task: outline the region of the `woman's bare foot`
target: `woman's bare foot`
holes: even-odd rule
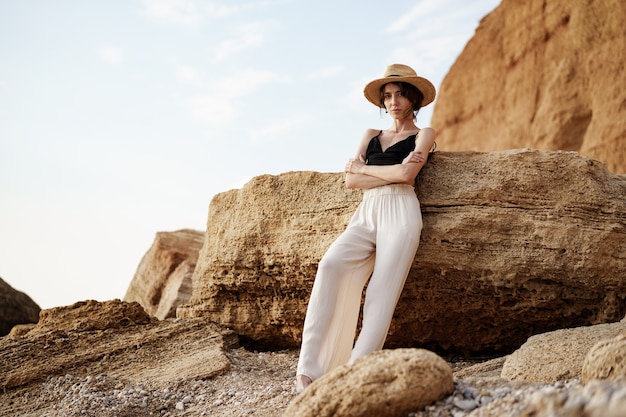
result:
[[[296,389],[297,393],[302,393],[312,382],[311,378],[305,375],[297,375],[296,378]]]

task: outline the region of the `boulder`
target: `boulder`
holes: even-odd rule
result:
[[[350,365],[345,365],[335,368],[317,380],[290,404],[283,415],[285,417],[363,417],[374,416],[399,417],[418,411],[450,394],[454,389],[452,370],[446,361],[432,352],[421,349],[398,349],[378,351],[359,359]]]
[[[626,381],[626,327],[623,333],[613,338],[599,342],[588,352],[584,360],[582,371],[582,382],[585,383],[596,379],[613,381],[621,377]]]
[[[154,242],[142,259],[124,297],[124,301],[130,302],[135,301],[142,305],[148,313],[160,319],[175,317],[177,307],[190,299],[192,290],[192,277],[199,251],[204,241],[204,233],[199,231],[185,229],[172,232],[157,232]]]
[[[449,151],[471,150],[490,151],[525,147],[546,150],[570,150],[603,162],[612,172],[626,173],[626,88],[626,68],[623,63],[623,52],[626,48],[626,8],[621,0],[571,1],[517,0],[503,0],[498,7],[482,19],[476,31],[441,83],[431,123],[438,133],[439,149]]]
[[[43,381],[52,376],[72,375],[77,378],[104,374],[129,384],[144,384],[151,387],[163,387],[181,380],[209,378],[230,370],[230,361],[224,351],[238,346],[237,336],[232,332],[201,318],[185,320],[171,319],[160,321],[148,315],[137,302],[128,303],[117,300],[102,302],[91,300],[42,311],[40,322],[28,331],[16,333],[10,337],[0,338],[0,389],[16,388]]]
[[[54,332],[59,333],[96,331],[110,329],[118,329],[139,324],[147,324],[156,320],[148,314],[138,302],[124,302],[117,299],[104,302],[90,300],[78,302],[71,305],[42,310],[40,314],[40,322],[25,334],[36,335]]]
[[[18,291],[13,288],[0,277],[0,337],[9,334],[12,328],[16,325],[20,324],[37,323],[39,319],[40,308],[29,296],[22,292]]]
[[[613,338],[626,332],[626,320],[616,323],[604,324],[566,329],[562,329],[530,337],[521,347],[506,358],[501,373],[501,377],[515,381],[550,383],[558,381],[574,379],[581,379],[585,360],[593,346],[604,340]],[[610,366],[610,362],[602,363],[605,358],[602,353],[598,352],[596,367]]]
[[[520,150],[489,153],[463,152],[436,152],[417,178],[416,191],[421,203],[424,222],[420,245],[395,313],[387,340],[387,347],[426,347],[432,350],[461,351],[465,353],[514,350],[532,335],[558,329],[620,320],[626,313],[626,251],[626,176],[610,173],[603,164],[573,152]],[[291,172],[275,176],[265,175],[254,178],[242,188],[215,195],[210,205],[205,239],[194,274],[192,299],[177,310],[178,317],[205,317],[236,331],[243,343],[271,349],[299,346],[303,321],[318,262],[329,245],[344,229],[361,198],[361,191],[345,189],[341,173]]]

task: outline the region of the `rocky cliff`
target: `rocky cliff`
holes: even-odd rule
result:
[[[442,150],[468,150],[487,151],[526,147],[545,150],[571,150],[604,162],[611,171],[625,173],[626,169],[626,72],[623,52],[626,48],[626,8],[621,0],[603,0],[587,1],[503,0],[501,4],[481,21],[479,27],[442,82],[431,124],[439,132],[438,144]]]
[[[603,164],[572,152],[511,151],[488,153],[436,153],[418,177],[416,191],[422,205],[424,224],[420,246],[394,317],[387,342],[387,347],[425,347],[469,353],[512,350],[522,344],[530,335],[560,328],[621,320],[626,311],[626,176],[611,174]],[[193,277],[193,296],[187,305],[178,309],[178,317],[206,317],[232,329],[253,345],[275,349],[298,346],[305,311],[317,264],[327,247],[345,227],[360,198],[360,192],[345,189],[342,174],[297,172],[256,177],[242,188],[217,195],[210,205],[206,236]]]

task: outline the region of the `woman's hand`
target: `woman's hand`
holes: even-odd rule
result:
[[[362,155],[361,156],[360,154],[358,159],[354,159],[354,158],[349,159],[345,167],[345,172],[347,173],[360,174],[364,174],[366,165],[364,159]]]
[[[421,163],[425,161],[425,157],[423,155],[421,150],[417,150],[419,151],[411,151],[407,156],[402,162],[402,164],[413,163]]]

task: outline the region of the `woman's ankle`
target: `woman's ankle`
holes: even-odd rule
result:
[[[312,383],[312,379],[306,375],[302,374],[298,375],[296,375],[296,389],[297,393],[300,393],[304,391]]]

